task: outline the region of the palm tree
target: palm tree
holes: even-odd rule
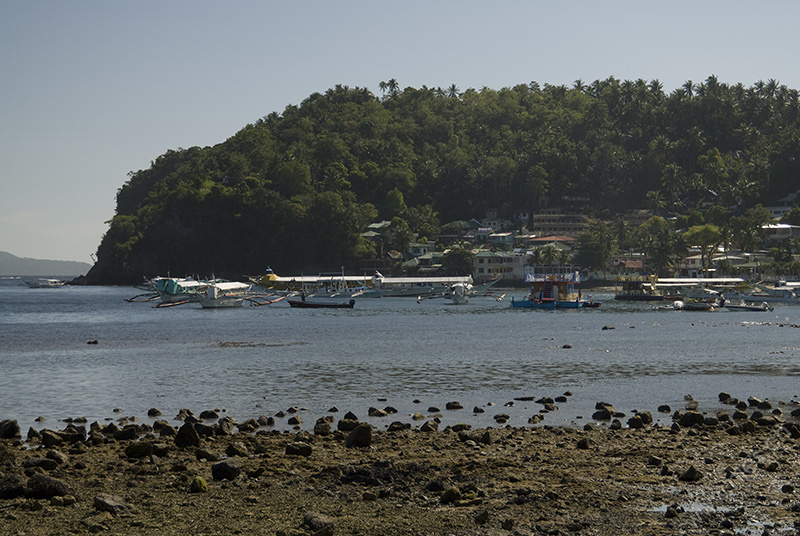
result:
[[[656,213],[660,213],[666,206],[660,191],[657,190],[647,191],[646,196],[648,204],[653,210]]]
[[[457,84],[451,84],[447,89],[447,96],[451,98],[456,98],[460,95],[459,88],[455,85]]]
[[[683,85],[682,87],[688,97],[692,97],[693,96],[694,88],[694,84],[691,80],[687,80]]]

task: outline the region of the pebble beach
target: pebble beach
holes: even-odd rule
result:
[[[14,419],[0,422],[0,533],[19,536],[62,534],[253,534],[302,536],[343,534],[498,535],[539,535],[796,534],[795,524],[800,518],[798,467],[800,434],[794,402],[773,404],[753,397],[741,401],[720,392],[721,411],[706,411],[688,396],[682,408],[659,407],[629,415],[599,401],[594,414],[582,426],[509,426],[496,419],[496,426],[473,428],[464,412],[464,422],[443,426],[438,415],[386,416],[391,422],[381,428],[346,410],[318,417],[312,430],[277,430],[272,416],[240,422],[213,409],[164,417],[153,407],[147,423],[128,417],[90,423],[76,419],[53,428],[22,430]],[[669,424],[653,419],[653,413],[667,413]],[[543,408],[557,400],[537,400]]]

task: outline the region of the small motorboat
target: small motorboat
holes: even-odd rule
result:
[[[325,301],[321,300],[314,300],[314,301],[302,299],[299,300],[295,299],[287,299],[287,301],[292,308],[323,308],[346,309],[352,309],[355,304],[355,300],[351,299],[347,302],[338,302],[330,300]]]
[[[775,307],[773,307],[766,302],[756,303],[748,303],[743,300],[737,304],[732,304],[726,303],[724,306],[725,309],[731,311],[759,311],[764,312],[773,311]]]

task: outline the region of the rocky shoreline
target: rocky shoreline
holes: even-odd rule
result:
[[[381,431],[350,413],[337,419],[331,415],[319,418],[312,431],[276,431],[267,417],[240,422],[210,410],[197,415],[183,409],[171,424],[152,409],[153,425],[134,422],[70,423],[62,430],[29,430],[25,439],[15,420],[0,421],[0,533],[30,536],[57,534],[265,534],[298,536],[343,534],[500,535],[539,535],[796,534],[800,515],[797,468],[800,459],[800,428],[794,411],[752,398],[742,402],[722,393],[719,400],[731,410],[704,414],[691,399],[672,415],[672,426],[656,425],[647,411],[625,418],[610,405],[599,401],[591,421],[582,428],[503,426],[475,429],[465,422],[441,428],[435,415],[412,423],[396,421]]]

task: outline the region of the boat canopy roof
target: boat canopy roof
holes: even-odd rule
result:
[[[380,281],[382,285],[403,285],[426,284],[444,284],[449,285],[461,283],[472,283],[472,277],[468,275],[466,276],[431,276],[409,277],[385,277],[375,278]]]
[[[281,276],[271,277],[270,281],[282,283],[316,283],[335,282],[362,283],[371,278],[364,276],[353,276],[331,275],[316,275],[312,276]]]
[[[745,283],[744,279],[732,277],[721,277],[717,278],[658,278],[655,286],[665,288],[669,287],[673,288],[678,287],[701,286],[713,286],[717,285],[722,286],[739,285]]]
[[[244,290],[249,288],[250,286],[249,284],[240,282],[220,282],[207,285],[209,286],[213,286],[221,290],[227,290],[225,291],[234,290]]]

